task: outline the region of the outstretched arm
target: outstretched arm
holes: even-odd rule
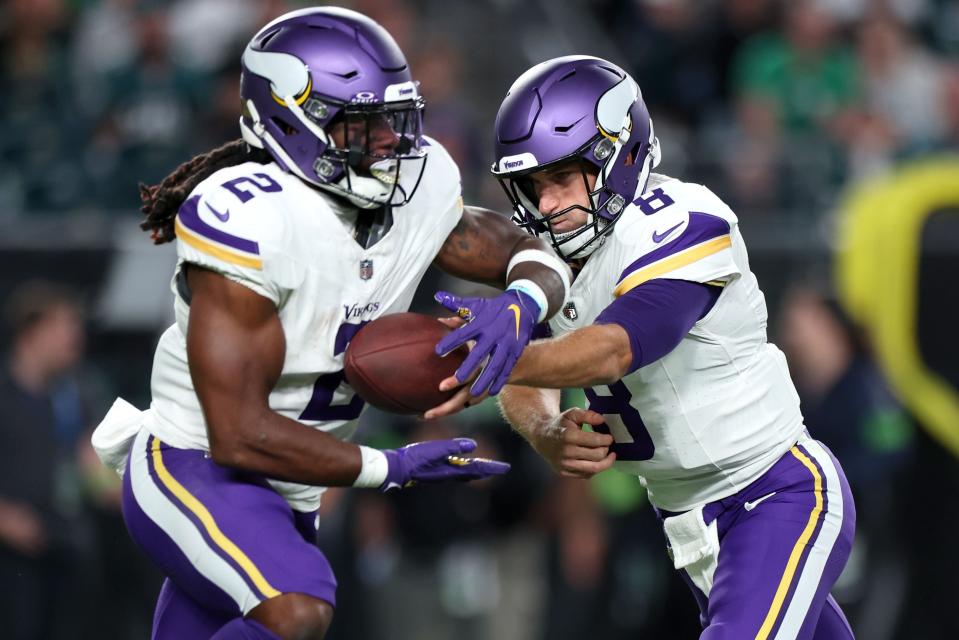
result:
[[[678,280],[655,279],[634,288],[618,298],[597,317],[595,323],[568,333],[558,338],[533,342],[526,348],[509,377],[510,385],[558,389],[585,387],[612,383],[640,367],[658,360],[676,347],[697,321],[709,312],[721,292],[720,287]],[[428,411],[427,418],[441,417],[462,409],[464,399],[459,391],[451,400]],[[452,390],[460,384],[455,376],[441,382],[440,390]]]
[[[268,397],[280,376],[285,354],[285,337],[273,302],[214,272],[190,266],[187,275],[192,297],[187,339],[187,351],[191,375],[207,424],[212,459],[219,464],[255,472],[273,478],[320,486],[366,486],[384,489],[403,486],[411,480],[471,479],[504,472],[509,466],[457,457],[476,446],[466,439],[429,442],[398,450],[380,451],[345,442],[272,411]]]
[[[527,386],[560,388],[585,387],[612,383],[640,367],[658,360],[673,350],[690,331],[697,321],[710,311],[722,291],[720,287],[680,280],[654,279],[631,290],[619,297],[598,316],[594,324],[577,330],[555,339],[535,343],[526,350],[511,375],[510,383]]]
[[[534,342],[528,346],[511,374],[509,384],[545,388],[580,388],[613,383],[626,375],[632,361],[632,353],[628,334],[621,326],[614,324],[594,324],[558,337]]]
[[[509,383],[503,390],[521,387],[533,387],[544,389],[580,388],[615,382],[626,374],[632,361],[632,354],[629,336],[620,325],[611,324],[607,325],[591,325],[556,338],[535,341],[527,345],[509,376]],[[424,417],[428,419],[446,416],[460,411],[469,400],[465,388],[456,393],[451,399],[429,410]],[[440,382],[440,390],[447,391],[454,389],[461,384],[454,375]]]

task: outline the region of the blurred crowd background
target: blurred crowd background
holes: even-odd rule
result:
[[[953,0],[361,0],[343,4],[380,20],[404,49],[427,100],[426,131],[446,145],[461,167],[466,201],[505,211],[507,202],[489,174],[492,118],[511,81],[533,63],[561,54],[588,53],[617,61],[639,81],[664,149],[662,172],[708,185],[735,209],[770,310],[770,338],[786,350],[810,430],[839,456],[855,492],[860,525],[854,553],[835,591],[860,639],[957,639],[959,468],[954,450],[924,425],[922,397],[897,392],[893,360],[879,362],[868,321],[849,313],[833,278],[845,195],[860,184],[875,184],[918,162],[959,152],[959,4]],[[119,513],[118,480],[92,455],[88,434],[117,394],[145,408],[154,342],[172,318],[172,248],[154,247],[139,229],[137,182],[156,183],[186,158],[237,137],[239,57],[246,40],[267,20],[303,3],[263,0],[8,0],[0,6],[0,285],[4,323],[0,402],[0,636],[11,638],[146,638],[160,577],[128,539]],[[480,439],[486,452],[514,464],[508,476],[481,484],[424,488],[385,497],[372,491],[329,490],[324,499],[320,542],[341,580],[332,638],[448,639],[695,638],[698,632],[695,604],[670,566],[661,532],[636,478],[609,471],[590,482],[562,481],[502,422],[490,401],[450,420],[426,423],[367,412],[361,438],[379,447],[462,433]],[[952,394],[959,392],[959,354],[953,343],[959,227],[949,222],[934,236],[937,284],[923,288],[938,321],[909,325]],[[430,272],[414,308],[439,315],[429,296],[438,287],[465,287]],[[959,198],[934,204],[956,219]],[[873,296],[884,297],[886,276],[877,274]]]

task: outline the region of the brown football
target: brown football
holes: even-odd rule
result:
[[[370,322],[356,333],[346,349],[344,368],[347,381],[366,402],[383,410],[399,414],[420,414],[450,398],[457,391],[441,392],[438,388],[440,381],[452,375],[469,353],[465,344],[442,358],[435,354],[435,344],[451,330],[435,318],[417,313],[408,312],[387,315]]]

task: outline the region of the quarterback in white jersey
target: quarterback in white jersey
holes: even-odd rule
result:
[[[94,445],[105,461],[124,472],[123,511],[130,534],[167,576],[156,610],[152,638],[323,638],[335,605],[336,578],[316,543],[317,512],[322,486],[350,486],[395,489],[418,483],[476,479],[506,472],[506,463],[462,456],[477,446],[469,439],[436,440],[383,451],[349,443],[364,403],[344,381],[343,356],[350,341],[363,324],[387,314],[407,310],[423,275],[431,263],[455,275],[507,288],[501,296],[477,301],[470,315],[481,324],[474,356],[486,359],[475,394],[500,387],[529,338],[533,326],[560,309],[569,285],[569,270],[544,241],[525,235],[500,214],[462,206],[458,168],[440,144],[421,133],[423,102],[401,51],[387,32],[367,17],[344,9],[316,8],[285,14],[259,31],[242,54],[240,139],[187,162],[156,187],[142,187],[146,228],[158,244],[176,239],[179,260],[172,280],[177,322],[161,336],[154,361],[151,408],[142,413],[119,400],[94,434]]]
[[[506,419],[563,475],[585,478],[614,465],[641,478],[663,524],[675,567],[687,574],[701,608],[704,638],[847,639],[853,634],[829,591],[850,553],[855,520],[854,505],[841,469],[829,452],[806,432],[783,354],[766,340],[766,303],[751,270],[735,214],[706,187],[650,173],[659,161],[659,147],[639,88],[628,74],[605,60],[573,55],[536,65],[515,81],[496,117],[496,174],[516,209],[515,221],[532,234],[549,238],[556,252],[577,271],[567,304],[548,324],[554,338],[534,342],[523,352],[499,400]],[[590,406],[560,412],[559,388],[584,387]],[[450,378],[441,387],[454,387],[460,380]]]
[[[558,314],[549,321],[552,335],[559,336],[590,325],[619,297],[653,279],[683,280],[715,287],[718,296],[712,307],[665,356],[635,369],[611,385],[596,385],[587,390],[591,408],[605,416],[605,427],[615,438],[616,467],[643,478],[655,506],[670,511],[684,511],[739,491],[761,475],[798,440],[803,430],[798,397],[790,379],[783,354],[766,340],[766,310],[764,298],[751,271],[735,215],[707,188],[652,174],[647,192],[628,207],[601,247],[586,261],[573,283],[565,314]],[[603,320],[611,322],[617,317],[608,315]]]

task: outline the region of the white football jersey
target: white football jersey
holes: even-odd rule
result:
[[[684,511],[735,493],[760,476],[797,441],[804,428],[797,395],[782,352],[766,340],[767,312],[764,297],[750,268],[735,214],[708,188],[654,174],[645,193],[628,207],[602,246],[591,255],[573,283],[567,307],[549,321],[554,336],[589,325],[618,296],[653,278],[677,279],[724,286],[714,306],[667,356],[641,367],[614,384],[586,389],[591,408],[604,415],[609,432],[615,437],[618,469],[641,476],[653,504],[668,511]]]
[[[357,210],[311,187],[274,164],[248,163],[220,170],[198,185],[181,207],[176,219],[178,273],[185,262],[216,271],[275,302],[287,343],[281,376],[269,397],[270,407],[280,414],[344,439],[352,436],[364,404],[343,378],[343,355],[348,342],[364,323],[387,314],[407,311],[420,280],[461,217],[463,208],[458,168],[441,144],[427,139],[427,163],[420,183],[409,204],[393,210],[393,227],[376,243],[365,250],[352,236]],[[176,322],[161,336],[155,356],[152,378],[152,401],[148,428],[161,440],[177,448],[209,450],[207,429],[187,363],[186,338],[190,308],[177,289],[175,274],[173,281]],[[273,484],[297,510],[309,511],[319,507],[320,488],[273,480]]]

